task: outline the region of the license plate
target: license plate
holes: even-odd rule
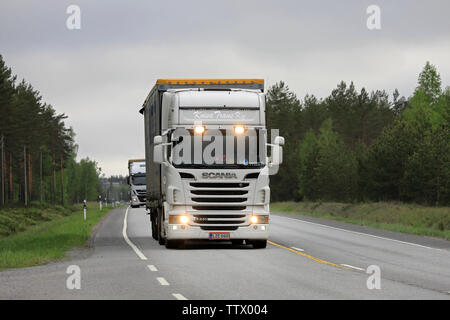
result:
[[[230,233],[228,232],[210,232],[209,235],[209,240],[230,240]]]

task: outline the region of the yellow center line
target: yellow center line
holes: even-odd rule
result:
[[[342,269],[346,270],[350,270],[351,269],[340,265],[339,265],[323,260],[319,258],[314,257],[303,252],[284,246],[273,242],[268,240],[268,243],[275,246],[285,249],[290,251],[308,258],[320,263],[328,265]]]

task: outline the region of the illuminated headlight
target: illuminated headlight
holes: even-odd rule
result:
[[[265,223],[263,224],[269,223],[269,216],[254,215],[250,217],[250,223],[253,224],[260,224]]]
[[[136,201],[134,202],[138,201],[138,198],[134,196],[132,197],[132,201]]]
[[[189,221],[189,217],[185,215],[181,215],[179,219],[182,224],[187,224]]]
[[[267,224],[269,221],[269,217],[266,215],[252,215],[250,218],[250,223],[253,224]]]
[[[205,131],[205,127],[203,126],[195,126],[194,128],[194,132],[197,134],[203,134]]]
[[[185,225],[189,223],[189,216],[184,214],[182,215],[175,215],[169,216],[169,223],[172,224],[181,224]]]
[[[245,127],[241,125],[238,125],[234,126],[234,133],[238,135],[243,134],[245,131]]]

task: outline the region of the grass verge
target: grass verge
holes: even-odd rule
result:
[[[107,212],[111,210],[111,207],[99,210],[97,203],[89,203],[87,211],[87,221],[83,220],[83,210],[81,204],[74,209],[65,209],[61,207],[57,208],[53,207],[44,209],[38,208],[5,209],[0,212],[0,216],[4,221],[10,219],[10,224],[20,226],[19,232],[8,236],[3,235],[0,239],[0,270],[4,269],[25,267],[43,264],[66,257],[66,252],[75,247],[85,245],[91,234],[93,228]],[[2,229],[4,232],[7,228]]]
[[[328,202],[275,202],[271,204],[271,211],[289,213],[328,219],[386,230],[411,234],[437,237],[450,240],[450,207],[430,207],[413,204],[396,203],[386,202],[353,204]]]

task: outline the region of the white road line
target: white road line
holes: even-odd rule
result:
[[[347,267],[361,271],[365,271],[365,269],[353,266],[346,264],[341,264],[341,266]]]
[[[443,251],[442,249],[425,246],[409,242],[402,241],[394,239],[383,237],[372,235],[370,234],[353,231],[348,230],[340,228],[334,227],[329,226],[317,223],[306,221],[299,219],[292,218],[281,216],[277,216],[279,217],[292,220],[303,223],[315,225],[323,227],[337,230],[345,232],[350,233],[367,236],[385,240],[387,240],[404,244],[430,249],[436,250]]]
[[[164,286],[168,286],[170,284],[162,277],[158,277],[156,278],[160,283],[160,284]]]
[[[148,265],[149,270],[154,272],[159,270],[153,265]]]
[[[123,229],[122,233],[125,240],[128,244],[134,251],[139,257],[142,260],[147,260],[147,258],[129,239],[127,235],[127,218],[129,207],[127,207],[124,219],[123,225]]]
[[[187,298],[182,295],[177,293],[174,293],[172,294],[176,299],[181,300],[188,300]]]
[[[304,252],[304,249],[299,248],[295,247],[291,247],[292,249],[302,252]]]

